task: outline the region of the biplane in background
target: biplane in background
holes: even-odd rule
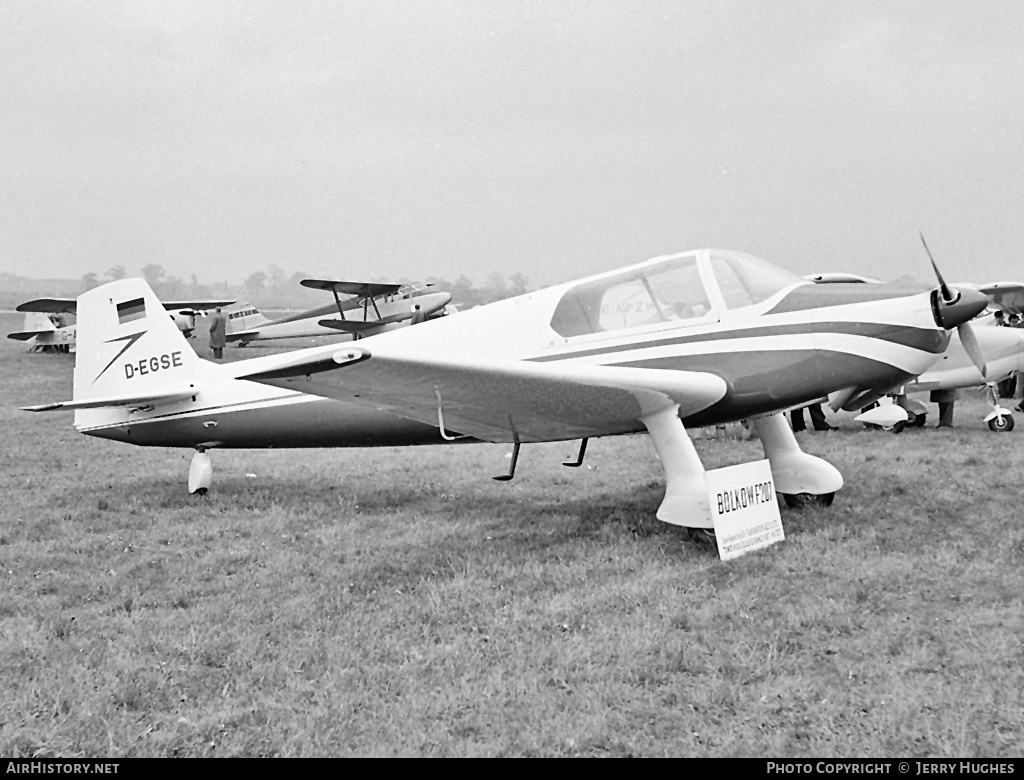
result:
[[[77,315],[77,299],[59,298],[43,298],[22,303],[16,307],[16,311],[27,313],[22,331],[9,334],[7,338],[30,342],[31,350],[52,348],[57,351],[76,352],[76,324],[67,322],[67,317]],[[234,303],[234,299],[221,300],[187,301],[166,301],[161,304],[168,312],[172,321],[187,339],[191,336],[195,328],[196,316],[204,316],[205,312]]]
[[[663,521],[692,528],[713,528],[706,472],[686,428],[750,419],[769,461],[774,488],[790,503],[830,503],[844,481],[832,464],[803,452],[782,413],[833,393],[850,408],[861,408],[925,371],[948,345],[950,328],[971,329],[965,323],[985,308],[989,300],[978,291],[949,289],[941,280],[938,289],[913,294],[885,285],[816,285],[748,254],[723,250],[696,250],[653,260],[346,344],[334,344],[222,364],[200,359],[158,309],[160,305],[144,280],[121,280],[87,292],[79,300],[79,348],[72,401],[26,407],[29,411],[75,410],[75,427],[84,434],[145,446],[194,448],[188,490],[204,493],[213,481],[209,450],[232,448],[365,447],[473,441],[512,442],[511,479],[522,443],[581,439],[579,466],[588,438],[648,431],[665,472],[666,492],[656,516]],[[142,318],[125,323],[118,315],[123,308],[143,309]]]
[[[926,392],[940,392],[985,386],[991,409],[983,420],[993,432],[1008,432],[1015,426],[1012,411],[999,403],[997,385],[1024,370],[1024,329],[996,326],[993,315],[982,313],[974,322],[966,337],[960,332],[953,333],[947,347],[928,369],[891,394],[894,404],[870,410],[854,419],[900,432],[906,426],[924,426],[929,407],[909,395]],[[980,285],[960,283],[957,288],[977,290],[989,298],[988,308],[1019,315],[1024,309],[1024,283],[1000,282]],[[852,274],[833,273],[808,276],[819,284],[839,284],[863,282],[878,284],[880,282]]]
[[[353,339],[379,334],[413,321],[419,322],[445,315],[451,300],[450,293],[430,290],[432,283],[401,284],[305,279],[300,282],[301,286],[332,292],[335,300],[334,304],[300,312],[276,319],[268,319],[254,307],[246,305],[228,313],[227,341],[243,346],[254,341],[344,334]]]

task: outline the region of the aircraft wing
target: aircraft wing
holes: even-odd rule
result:
[[[254,338],[260,332],[259,329],[249,329],[251,330],[241,331],[234,333],[230,333],[226,334],[226,341],[230,342]]]
[[[77,299],[72,298],[68,299],[43,298],[26,302],[21,304],[16,307],[16,311],[21,312],[67,313],[75,315],[77,306]]]
[[[299,283],[304,287],[329,291],[360,297],[373,297],[397,292],[404,285],[385,283],[343,281],[331,280],[304,279]]]
[[[78,401],[57,402],[25,407],[20,407],[26,411],[39,412],[107,407],[138,406],[152,406],[177,402],[196,396],[199,391],[194,387],[186,387],[158,393],[152,393],[137,395],[110,396]]]
[[[224,300],[160,301],[166,310],[177,310],[190,309],[204,311],[226,306],[236,303],[234,299]]]
[[[17,312],[35,312],[76,314],[77,308],[77,299],[71,298],[62,299],[52,298],[43,298],[22,303],[15,308]],[[210,300],[206,301],[165,301],[161,303],[169,310],[190,309],[206,310],[229,305],[235,302],[234,300]]]
[[[412,318],[412,312],[409,311],[373,320],[360,321],[354,320],[327,319],[319,320],[318,325],[347,333],[362,333],[376,329],[383,325],[404,321]]]
[[[308,358],[285,358],[278,367],[237,378],[369,406],[439,427],[439,406],[445,431],[496,442],[528,442],[551,441],[630,432],[644,429],[639,418],[678,403],[683,417],[711,406],[728,392],[723,378],[707,373],[489,359],[430,358],[388,353],[379,347],[372,349],[352,347]]]

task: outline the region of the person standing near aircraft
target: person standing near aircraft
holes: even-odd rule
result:
[[[416,304],[412,306],[412,316],[410,321],[410,325],[415,325],[423,322],[427,319],[419,304]]]
[[[957,397],[957,389],[950,390],[933,390],[930,395],[931,401],[937,403],[939,410],[939,419],[938,428],[953,428],[954,405]]]
[[[223,356],[223,350],[226,344],[227,317],[222,312],[220,307],[217,307],[210,326],[210,345],[215,359],[220,360]]]
[[[837,430],[837,426],[829,424],[820,403],[815,403],[802,408],[792,410],[790,414],[791,418],[792,428],[794,432],[800,432],[806,430],[805,422],[803,413],[805,408],[809,411],[814,431],[828,431]]]

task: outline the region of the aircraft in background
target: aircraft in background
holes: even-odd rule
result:
[[[246,305],[228,314],[227,341],[244,346],[254,341],[332,335],[348,335],[352,340],[392,330],[411,320],[424,321],[443,315],[451,301],[450,293],[430,291],[431,283],[418,283],[409,285],[306,279],[300,282],[301,286],[333,292],[335,304],[300,312],[272,320],[265,317],[254,307]]]
[[[66,315],[76,316],[77,310],[77,299],[57,298],[43,298],[22,303],[16,307],[16,311],[27,313],[23,331],[8,334],[8,338],[25,341],[35,340],[32,346],[34,352],[37,348],[55,347],[61,351],[76,352],[76,324],[66,324]],[[197,316],[203,316],[206,311],[235,303],[231,300],[179,301],[162,302],[162,306],[167,309],[176,326],[186,338],[191,337]]]
[[[28,342],[31,351],[58,352],[73,352],[75,348],[75,341],[76,325],[66,325],[63,314],[59,313],[50,314],[29,311],[25,313],[23,330],[8,334],[8,338]]]
[[[983,420],[993,432],[1008,432],[1014,428],[1013,412],[999,403],[995,385],[1024,370],[1024,329],[996,327],[992,316],[979,315],[965,342],[959,332],[953,334],[947,347],[927,370],[891,394],[896,404],[871,410],[855,419],[899,432],[906,426],[922,427],[926,422],[928,407],[923,403],[907,396],[916,393],[953,390],[982,386],[986,387],[991,410]],[[980,285],[964,283],[956,285],[960,289],[977,290],[988,297],[990,307],[1010,313],[1019,313],[1024,305],[1024,284],[1008,282]],[[807,277],[822,285],[872,280],[851,274],[819,274]]]
[[[665,472],[666,494],[656,515],[663,521],[691,528],[712,528],[706,472],[685,428],[750,419],[769,461],[776,491],[791,505],[814,501],[828,506],[843,483],[841,473],[826,461],[803,452],[782,413],[833,393],[857,410],[925,371],[949,343],[949,329],[965,326],[989,301],[977,291],[940,288],[914,294],[885,285],[816,285],[748,254],[722,250],[699,250],[668,256],[476,308],[460,314],[343,345],[334,344],[222,364],[201,360],[159,311],[160,303],[142,279],[115,281],[80,296],[79,348],[72,401],[26,407],[29,411],[75,410],[75,427],[84,434],[145,446],[194,448],[188,491],[204,493],[213,481],[210,449],[391,446],[473,440],[512,443],[511,479],[522,443],[580,439],[579,466],[589,438],[648,431]]]

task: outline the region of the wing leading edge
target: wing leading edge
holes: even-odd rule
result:
[[[677,404],[683,417],[711,406],[727,393],[727,383],[719,376],[707,373],[506,360],[470,360],[390,354],[379,349],[345,348],[325,357],[284,361],[277,367],[237,378],[348,402],[358,403],[432,425],[443,424],[446,431],[495,442],[540,442],[625,433],[643,429],[641,418]]]

